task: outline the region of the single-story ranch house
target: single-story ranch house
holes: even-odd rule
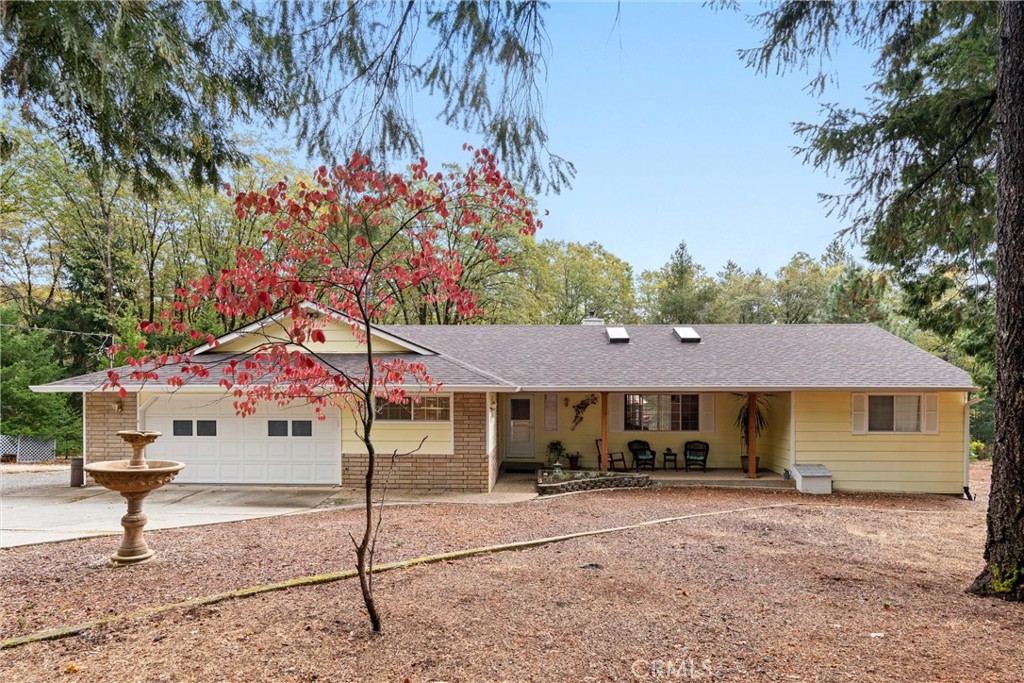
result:
[[[688,440],[709,443],[708,468],[739,468],[743,445],[735,423],[738,405],[752,392],[768,396],[767,425],[756,441],[761,468],[781,473],[807,463],[827,466],[836,490],[958,494],[967,486],[969,393],[975,390],[967,373],[873,325],[633,325],[612,328],[592,318],[579,326],[477,325],[445,326],[379,326],[373,335],[376,354],[400,354],[423,364],[442,391],[412,405],[384,405],[374,430],[378,453],[412,450],[427,436],[421,450],[400,460],[391,475],[392,487],[489,492],[503,465],[545,462],[548,442],[558,440],[587,467],[599,467],[597,439],[629,458],[627,442],[642,438],[656,451],[658,468],[668,447],[679,454]],[[273,317],[224,336],[211,348],[200,347],[193,359],[211,367],[210,376],[175,389],[162,383],[124,383],[129,395],[99,390],[107,376],[103,371],[32,388],[40,392],[84,392],[84,456],[89,462],[129,457],[115,431],[135,428],[160,431],[164,435],[147,449],[147,456],[186,462],[177,482],[357,485],[364,471],[366,454],[355,435],[353,418],[342,409],[320,421],[309,406],[262,403],[254,416],[238,417],[219,382],[224,376],[214,367],[253,351],[264,339],[263,326],[288,323]],[[329,322],[320,354],[334,363],[362,363],[363,350],[346,322]]]

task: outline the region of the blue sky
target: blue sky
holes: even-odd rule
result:
[[[696,3],[623,3],[617,27],[615,3],[554,3],[545,16],[552,49],[544,91],[551,150],[576,164],[578,174],[571,190],[539,197],[540,206],[551,211],[541,237],[584,242],[596,241],[633,265],[636,273],[663,265],[683,238],[697,262],[714,274],[731,258],[746,270],[761,268],[772,273],[800,249],[818,257],[842,226],[818,201],[816,193],[841,191],[842,182],[806,165],[790,151],[800,140],[792,133],[792,121],[818,121],[820,102],[804,90],[809,77],[802,73],[765,77],[746,67],[735,51],[758,44],[761,35],[744,20],[743,13],[760,11],[761,5],[743,5],[742,12],[715,11]],[[861,107],[871,75],[871,60],[863,50],[848,44],[840,45],[833,66],[839,80],[820,100]],[[462,142],[479,143],[463,131],[447,130],[433,120],[434,110],[425,102],[415,110],[424,134],[425,155],[432,165],[463,159]]]

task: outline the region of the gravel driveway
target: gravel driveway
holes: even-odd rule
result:
[[[27,492],[32,489],[62,486],[68,486],[70,481],[70,473],[69,469],[48,471],[0,472],[0,496]]]

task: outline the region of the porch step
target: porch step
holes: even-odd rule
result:
[[[498,474],[509,473],[527,473],[534,474],[542,467],[542,463],[536,462],[513,462],[507,461],[502,463]]]
[[[657,485],[665,487],[707,487],[730,488],[750,488],[784,490],[792,490],[796,488],[796,482],[791,479],[786,479],[774,472],[763,472],[755,479],[747,478],[746,474],[738,470],[726,470],[728,471],[688,472],[649,472]]]

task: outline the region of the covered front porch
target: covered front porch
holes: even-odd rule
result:
[[[654,453],[654,470],[643,470],[666,482],[734,481],[741,478],[784,482],[782,475],[792,462],[792,397],[790,392],[753,393],[740,391],[701,392],[668,389],[658,390],[523,393],[505,394],[499,404],[499,452],[503,472],[544,467],[553,463],[560,444],[564,466],[571,460],[582,470],[634,469],[634,459],[629,447],[631,442],[645,441]],[[691,440],[708,444],[707,470],[685,471],[684,449]],[[737,414],[750,408],[751,399],[764,419],[760,429],[741,430],[737,425]],[[754,463],[740,461],[751,451],[757,454]],[[665,455],[674,452],[676,462]],[[599,451],[598,443],[609,445]]]

